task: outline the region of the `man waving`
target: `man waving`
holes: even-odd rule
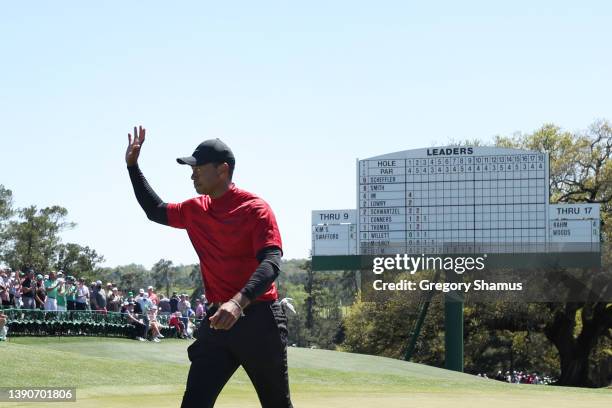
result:
[[[126,160],[129,174],[137,200],[149,219],[158,223],[186,230],[199,258],[202,276],[210,309],[208,316],[197,333],[197,340],[188,347],[188,354],[191,364],[181,407],[213,407],[218,394],[237,368],[241,365],[250,377],[263,408],[279,408],[292,407],[289,393],[286,349],[287,337],[286,317],[279,302],[274,281],[278,275],[282,253],[282,242],[274,214],[266,202],[252,193],[239,189],[232,181],[235,164],[235,158],[230,148],[219,139],[207,140],[198,145],[192,155],[176,159],[177,163],[192,166],[191,179],[198,196],[179,203],[166,203],[158,197],[147,182],[138,165],[138,158],[145,139],[145,128],[135,126],[133,136],[129,133]]]

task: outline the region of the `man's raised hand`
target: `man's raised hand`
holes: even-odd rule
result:
[[[125,159],[128,166],[132,166],[137,164],[138,159],[140,152],[141,147],[145,140],[145,136],[146,130],[141,126],[138,127],[134,127],[134,134],[132,139],[132,134],[128,133],[128,146],[126,152]]]

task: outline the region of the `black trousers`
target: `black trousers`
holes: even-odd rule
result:
[[[191,364],[181,408],[209,408],[213,406],[221,390],[239,366],[243,367],[254,386],[261,404],[263,408],[292,408],[289,390],[287,360],[287,319],[279,302],[263,302],[250,305],[245,311],[245,316],[240,318],[229,331],[211,329],[207,317],[214,315],[216,309],[212,308],[208,316],[203,320],[197,333],[197,340],[188,347],[188,354]]]

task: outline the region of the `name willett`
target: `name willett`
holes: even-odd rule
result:
[[[378,291],[384,290],[399,291],[416,291],[417,289],[425,291],[457,292],[482,291],[522,291],[522,282],[487,282],[483,280],[476,280],[473,282],[432,282],[428,280],[422,280],[418,282],[406,280],[402,280],[398,282],[383,282],[383,280],[375,280],[373,283],[373,288]]]

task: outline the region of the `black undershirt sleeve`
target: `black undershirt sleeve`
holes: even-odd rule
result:
[[[279,247],[270,247],[262,249],[257,255],[257,259],[261,262],[245,286],[240,292],[252,301],[266,292],[274,280],[278,277],[280,269],[282,252]]]
[[[138,202],[143,209],[149,219],[153,221],[164,225],[168,225],[168,220],[167,216],[166,205],[153,190],[142,173],[137,164],[133,166],[128,166],[128,170],[131,182]]]

